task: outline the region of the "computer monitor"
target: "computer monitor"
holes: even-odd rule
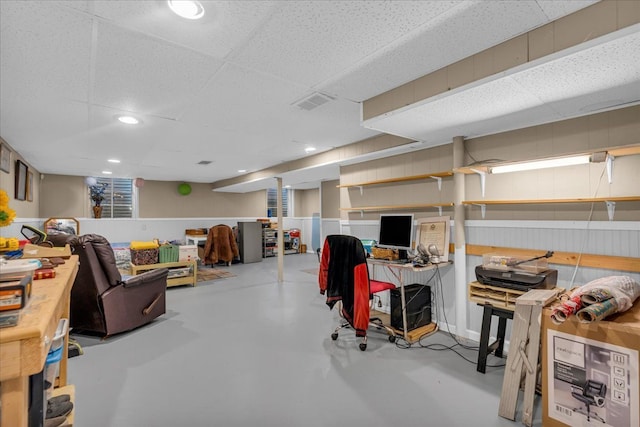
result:
[[[413,229],[414,219],[413,214],[382,214],[380,217],[379,237],[377,245],[380,247],[400,250],[400,259],[407,259],[406,251],[412,249],[413,236],[414,228]]]

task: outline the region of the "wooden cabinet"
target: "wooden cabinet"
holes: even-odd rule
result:
[[[171,271],[167,281],[167,287],[180,286],[189,284],[196,287],[197,279],[197,266],[196,261],[177,261],[179,262],[162,263],[143,265],[137,265],[131,264],[131,271],[133,275],[137,275],[146,271],[163,268],[167,268]],[[172,277],[172,274],[179,274],[179,277]]]

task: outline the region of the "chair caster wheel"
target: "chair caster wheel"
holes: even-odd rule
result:
[[[367,347],[367,344],[365,343],[361,343],[360,342],[359,347],[361,351],[365,351]]]
[[[331,339],[335,341],[336,339],[337,341],[338,335],[338,334],[339,333],[335,332],[331,334]]]
[[[390,335],[388,338],[389,342],[393,343],[397,340],[396,339],[395,335]]]

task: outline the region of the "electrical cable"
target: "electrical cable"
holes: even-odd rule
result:
[[[581,258],[586,246],[589,239],[589,228],[591,224],[593,214],[595,205],[595,202],[591,202],[591,206],[587,221],[587,225],[585,229],[585,237],[581,246],[573,273],[569,283],[569,288],[570,290],[573,286],[578,269],[580,264]],[[593,197],[596,198],[603,178],[606,171],[606,162],[599,178],[597,186]]]
[[[447,326],[446,331],[449,336],[454,340],[455,344],[447,345],[439,343],[423,344],[422,340],[432,335],[437,331],[434,331],[426,333],[419,337],[418,342],[419,348],[422,348],[435,351],[443,351],[448,350],[452,351],[470,364],[476,365],[477,361],[469,358],[456,349],[456,347],[471,351],[479,351],[479,346],[471,346],[461,343],[457,338],[450,330],[445,308],[444,294],[441,275],[438,267],[436,264],[435,273],[427,280],[427,284],[436,277],[433,294],[435,298],[435,306],[437,307],[439,302],[441,304],[444,321]],[[397,348],[405,349],[416,348],[402,337],[397,337],[395,343]],[[487,364],[486,367],[504,367],[507,363],[499,364]],[[438,298],[438,293],[441,297]]]

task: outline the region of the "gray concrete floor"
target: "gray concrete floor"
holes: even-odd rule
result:
[[[451,351],[434,351],[415,345],[401,349],[381,335],[370,332],[367,351],[361,352],[352,330],[343,331],[336,342],[329,337],[339,320],[336,310],[329,310],[318,290],[316,276],[304,271],[317,267],[317,256],[309,254],[285,255],[285,282],[277,284],[277,259],[270,258],[258,263],[225,267],[237,277],[199,283],[197,287],[180,287],[167,289],[167,314],[145,327],[103,340],[71,333],[83,345],[84,355],[69,359],[69,382],[76,386],[75,426],[79,427],[250,426],[368,426],[510,426],[523,424],[503,419],[497,415],[504,368],[487,368],[487,374],[476,373],[476,367]],[[422,340],[423,345],[437,343],[452,344],[453,340],[443,331]],[[541,426],[540,401],[536,396],[535,426]],[[461,349],[474,362],[478,353]],[[489,364],[499,364],[505,361],[490,356]],[[516,420],[521,417],[519,404]]]

